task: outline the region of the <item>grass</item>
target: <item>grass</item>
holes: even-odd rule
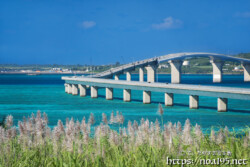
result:
[[[129,122],[127,126],[123,127],[124,118],[121,113],[117,112],[115,116],[113,112],[110,121],[107,120],[107,116],[103,113],[103,119],[99,126],[92,127],[95,121],[93,113],[87,122],[84,117],[81,122],[67,119],[66,126],[59,120],[57,125],[52,130],[47,126],[48,120],[47,116],[38,112],[37,114],[18,122],[18,127],[13,127],[13,119],[11,115],[7,117],[5,123],[5,128],[0,127],[0,166],[63,166],[98,166],[103,167],[108,166],[112,166],[116,167],[121,166],[161,166],[186,166],[189,162],[191,166],[202,166],[208,162],[207,166],[219,166],[215,164],[211,165],[211,163],[215,163],[220,158],[220,166],[238,166],[240,162],[249,164],[250,151],[249,142],[249,128],[245,128],[238,132],[229,132],[226,127],[216,132],[211,129],[211,134],[203,133],[199,125],[192,126],[188,119],[183,127],[180,123],[174,123],[160,124],[158,121],[152,122],[142,119],[139,123],[135,122]],[[120,127],[119,132],[111,129],[109,124],[118,124]],[[235,163],[231,165],[226,165],[226,162]],[[181,164],[173,164],[173,162]]]

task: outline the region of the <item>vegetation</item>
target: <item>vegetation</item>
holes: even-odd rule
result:
[[[93,127],[95,120],[92,113],[87,122],[84,117],[81,122],[67,119],[65,126],[60,119],[52,131],[48,125],[48,119],[45,112],[42,117],[39,110],[36,115],[32,114],[31,118],[26,118],[18,122],[18,128],[13,127],[13,116],[8,116],[6,120],[6,128],[0,127],[0,166],[102,166],[132,166],[182,166],[188,164],[192,166],[202,166],[206,164],[209,166],[217,166],[210,163],[220,163],[221,166],[230,166],[225,163],[230,163],[234,165],[248,163],[250,151],[249,144],[250,139],[249,134],[249,128],[241,131],[241,135],[236,137],[236,133],[229,132],[227,127],[216,132],[212,129],[210,134],[203,133],[200,126],[196,124],[194,128],[188,119],[183,127],[180,122],[174,124],[170,122],[163,125],[163,116],[161,125],[157,119],[154,123],[147,120],[141,119],[140,124],[135,121],[133,123],[129,121],[127,127],[123,127],[124,118],[122,114],[118,112],[115,116],[112,112],[109,122],[106,115],[102,114],[103,119],[100,125]],[[115,124],[119,126],[119,132],[110,128],[110,124]],[[162,107],[159,107],[159,115],[163,114]],[[179,165],[173,165],[173,163],[177,164],[178,161]],[[216,158],[220,158],[219,162]]]

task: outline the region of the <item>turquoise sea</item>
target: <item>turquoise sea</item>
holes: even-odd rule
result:
[[[142,104],[142,91],[132,91],[132,102],[123,102],[122,98],[123,96],[121,89],[114,89],[114,100],[110,101],[105,99],[105,88],[99,88],[99,98],[95,99],[91,99],[89,91],[86,97],[73,96],[65,93],[64,90],[64,81],[60,80],[62,75],[38,75],[34,76],[22,75],[0,75],[0,120],[5,116],[9,114],[13,115],[15,124],[25,116],[30,116],[32,112],[35,113],[38,109],[42,112],[46,112],[49,118],[49,125],[52,126],[56,124],[58,119],[60,119],[65,122],[66,117],[81,120],[85,116],[87,120],[90,113],[94,113],[97,125],[101,120],[101,114],[105,112],[108,116],[113,111],[118,111],[122,112],[125,118],[125,123],[126,125],[128,120],[135,120],[139,121],[142,118],[147,118],[151,121],[155,121],[157,119],[161,119],[157,112],[159,102],[164,104],[164,94],[153,92],[152,95],[152,104]],[[192,124],[198,123],[205,129],[206,129],[212,126],[218,127],[227,125],[232,131],[232,128],[239,129],[250,125],[250,101],[229,99],[229,111],[225,113],[221,113],[217,112],[217,99],[212,97],[200,97],[200,109],[189,109],[188,104],[188,96],[184,95],[174,94],[174,107],[164,107],[164,122],[170,121],[175,122],[179,121],[183,124],[188,117]],[[250,83],[243,83],[243,75],[224,75],[223,83],[217,84],[212,84],[212,75],[182,75],[182,82],[188,84],[211,85],[221,86],[240,87],[250,88]],[[156,79],[160,82],[170,82],[170,75],[164,74],[159,74]],[[138,74],[132,74],[132,80],[138,80]],[[124,74],[120,79],[125,79]]]

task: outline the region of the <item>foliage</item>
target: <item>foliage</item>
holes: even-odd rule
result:
[[[87,123],[84,117],[81,122],[67,119],[65,125],[59,120],[57,125],[52,130],[47,126],[48,120],[47,116],[44,112],[43,117],[39,111],[36,115],[32,114],[30,118],[18,122],[18,130],[13,125],[13,116],[8,116],[6,120],[6,129],[0,127],[0,162],[0,166],[96,166],[166,166],[170,163],[169,159],[192,159],[192,166],[201,166],[199,164],[202,159],[212,159],[229,157],[231,159],[245,159],[249,161],[250,148],[249,147],[249,128],[241,131],[241,136],[236,138],[236,133],[228,131],[227,127],[216,132],[212,129],[210,135],[202,132],[200,126],[196,124],[193,128],[187,119],[183,127],[180,122],[174,124],[170,122],[161,126],[157,119],[154,123],[148,120],[141,119],[140,124],[136,122],[128,122],[127,128],[123,127],[124,118],[121,113],[117,112],[117,114],[112,113],[108,122],[107,116],[103,113],[103,122],[93,128],[94,120],[94,115],[92,114]],[[202,151],[226,151],[226,155],[202,154]],[[115,124],[119,125],[119,133],[111,129],[109,124]],[[232,155],[228,155],[230,151]]]

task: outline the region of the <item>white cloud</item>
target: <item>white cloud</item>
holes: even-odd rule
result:
[[[82,22],[81,26],[86,29],[88,29],[94,27],[96,24],[96,22],[92,21],[85,21],[83,22]]]
[[[249,18],[250,18],[250,12],[239,12],[235,14],[236,17]]]
[[[153,24],[152,27],[152,28],[160,30],[161,29],[173,29],[182,27],[182,23],[183,24],[181,20],[175,19],[174,18],[170,16],[170,17],[165,18],[162,23],[157,24]]]

